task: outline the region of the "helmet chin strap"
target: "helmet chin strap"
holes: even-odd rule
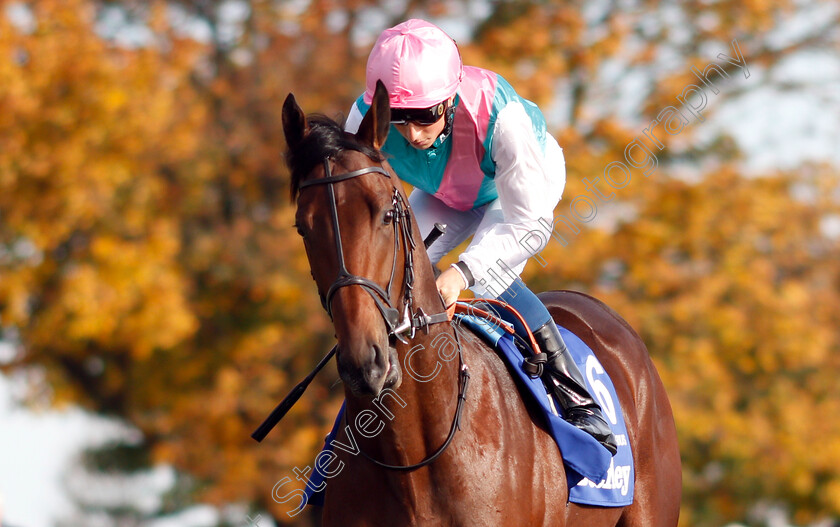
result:
[[[455,112],[455,102],[454,102],[448,106],[445,112],[445,124],[444,128],[439,137],[442,137],[442,141],[446,139],[450,135],[452,131]]]

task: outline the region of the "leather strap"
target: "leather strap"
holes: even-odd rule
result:
[[[334,183],[357,177],[369,173],[380,173],[390,178],[390,174],[381,167],[372,166],[334,176],[328,176],[323,178],[305,181],[299,184],[300,189],[311,186],[330,183]]]
[[[419,462],[411,465],[392,465],[384,463],[373,458],[365,452],[359,446],[359,452],[376,466],[390,470],[405,472],[413,471],[428,465],[437,459],[450,445],[457,431],[460,430],[460,423],[469,382],[470,376],[468,368],[463,359],[462,347],[460,339],[459,330],[457,326],[453,326],[457,344],[460,369],[459,370],[459,390],[455,412],[448,436],[443,443],[436,451]]]

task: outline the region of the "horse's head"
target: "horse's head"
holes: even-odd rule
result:
[[[292,198],[297,197],[296,227],[303,238],[312,273],[325,308],[333,320],[338,340],[338,370],[343,381],[356,395],[378,395],[383,388],[400,385],[402,375],[395,347],[395,328],[403,322],[407,295],[410,302],[411,249],[414,244],[406,199],[398,179],[391,173],[379,151],[387,136],[390,118],[390,109],[386,89],[382,86],[376,92],[372,104],[355,136],[346,132],[335,122],[323,116],[305,116],[291,94],[286,99],[283,109],[283,126],[288,145],[287,160],[292,173]]]

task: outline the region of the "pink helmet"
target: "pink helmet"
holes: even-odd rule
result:
[[[382,80],[389,93],[391,106],[395,108],[428,108],[446,100],[456,92],[462,78],[462,62],[456,43],[437,26],[419,19],[411,19],[392,28],[384,30],[377,40],[368,58],[366,73],[366,89],[363,100],[370,105],[374,93],[377,80]]]

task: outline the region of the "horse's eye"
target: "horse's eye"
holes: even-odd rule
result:
[[[383,223],[385,224],[389,224],[393,221],[395,213],[395,211],[393,210],[389,210],[385,212],[383,219]]]

